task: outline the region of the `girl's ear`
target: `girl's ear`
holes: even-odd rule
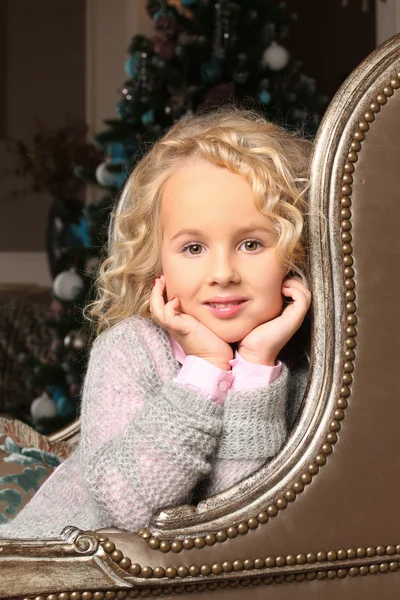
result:
[[[167,287],[165,287],[163,295],[165,303],[167,303],[168,302]],[[162,277],[164,278],[164,282],[165,280],[164,276],[162,276]]]

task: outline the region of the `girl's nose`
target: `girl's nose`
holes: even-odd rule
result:
[[[216,283],[222,285],[226,285],[230,283],[239,283],[241,279],[239,269],[233,257],[223,254],[218,256],[214,256],[211,261],[210,276],[210,283]]]

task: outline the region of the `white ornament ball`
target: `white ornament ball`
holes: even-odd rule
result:
[[[273,41],[270,45],[264,52],[262,61],[263,65],[274,71],[278,71],[282,69],[287,65],[289,61],[290,55],[287,49],[277,43],[278,42]]]
[[[64,301],[72,301],[77,298],[83,289],[84,285],[83,279],[72,269],[58,274],[54,280],[53,285],[53,291],[57,298]]]
[[[119,187],[123,179],[121,172],[123,171],[124,166],[124,162],[119,162],[105,161],[98,166],[96,170],[96,178],[99,184],[104,187]],[[110,171],[108,170],[108,166],[112,164],[114,165],[119,165],[120,169],[120,172]]]
[[[35,422],[48,418],[53,418],[57,415],[56,402],[46,393],[44,393],[33,401],[30,408],[31,416]]]

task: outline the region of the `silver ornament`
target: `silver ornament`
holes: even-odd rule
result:
[[[59,273],[54,280],[53,285],[53,290],[56,297],[66,302],[75,300],[83,290],[84,286],[84,282],[81,276],[73,269]]]
[[[34,421],[35,422],[39,421],[43,419],[55,417],[57,413],[56,404],[52,398],[45,392],[42,394],[32,402],[30,409],[31,414]]]
[[[87,343],[87,339],[81,330],[73,330],[68,333],[64,339],[64,346],[68,349],[72,349],[76,351],[81,351],[85,348]]]
[[[273,41],[270,45],[264,52],[262,60],[263,65],[274,71],[278,71],[282,69],[287,65],[289,61],[290,55],[287,49],[277,43],[278,42]]]

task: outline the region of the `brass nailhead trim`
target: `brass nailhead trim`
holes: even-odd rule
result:
[[[243,587],[275,584],[319,580],[332,580],[337,578],[342,579],[348,576],[352,577],[395,572],[399,570],[399,561],[392,561],[357,567],[310,571],[306,573],[291,573],[283,575],[275,575],[254,578],[246,577],[239,579],[201,583],[147,588],[113,591],[99,591],[67,592],[45,595],[24,597],[23,600],[126,600],[130,598],[139,598],[177,593],[212,590],[229,587],[234,588],[239,586]]]
[[[115,549],[115,544],[103,536],[100,542],[102,547],[112,560],[122,568],[126,564],[125,572],[136,577],[158,579],[166,577],[172,579],[215,575],[217,576],[225,573],[261,570],[267,568],[294,566],[315,565],[314,569],[305,573],[301,573],[271,576],[274,582],[278,582],[277,577],[286,581],[321,578],[320,573],[326,573],[326,578],[343,577],[350,573],[350,575],[392,571],[399,570],[399,561],[387,559],[383,563],[366,566],[343,568],[336,570],[318,571],[318,563],[322,563],[383,556],[390,557],[400,555],[400,545],[380,545],[376,547],[363,547],[334,550],[323,552],[293,555],[262,558],[228,561],[220,563],[186,566],[182,564],[178,567],[170,566],[166,568],[159,566],[154,567],[132,564],[129,558],[123,556],[122,552]],[[99,595],[89,597],[90,592],[83,592],[81,598],[63,595],[54,595],[42,600],[103,600]],[[237,585],[243,585],[240,581]],[[232,581],[228,581],[230,586]],[[104,600],[112,600],[108,598]]]
[[[230,527],[226,530],[221,530],[213,534],[180,540],[160,540],[146,528],[139,529],[137,535],[147,542],[150,548],[166,553],[171,551],[176,553],[194,548],[201,549],[207,545],[211,546],[217,543],[223,543],[228,539],[247,534],[249,530],[255,529],[261,524],[265,524],[272,518],[287,507],[287,502],[293,502],[298,494],[302,493],[305,486],[310,484],[314,476],[318,474],[320,467],[326,464],[328,456],[332,454],[334,445],[339,441],[337,434],[341,428],[340,422],[345,418],[344,410],[348,405],[347,399],[351,394],[350,388],[353,378],[351,374],[354,370],[354,366],[357,331],[356,327],[358,320],[356,314],[357,307],[354,277],[355,273],[353,266],[353,252],[351,228],[352,185],[356,162],[371,123],[375,121],[375,115],[380,112],[381,108],[400,86],[400,72],[390,81],[370,104],[369,108],[363,115],[353,136],[344,169],[344,173],[342,181],[341,214],[341,234],[343,243],[342,248],[345,280],[347,333],[345,359],[343,366],[342,386],[334,415],[334,419],[331,423],[325,440],[315,460],[286,493],[283,498],[278,498],[275,503],[269,506],[255,517],[251,517],[248,521]]]

